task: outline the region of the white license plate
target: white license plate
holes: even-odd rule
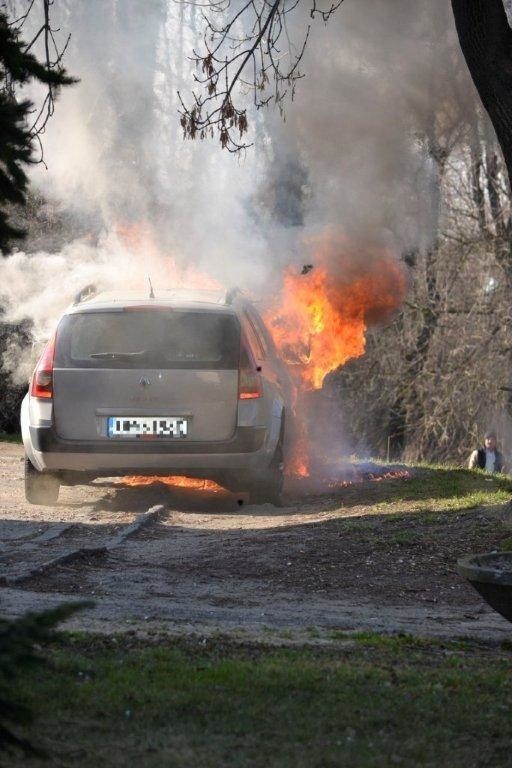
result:
[[[188,429],[188,419],[180,417],[134,417],[130,416],[116,417],[108,417],[108,437],[160,437],[183,438],[187,437]]]

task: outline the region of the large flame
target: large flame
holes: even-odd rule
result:
[[[370,323],[388,319],[401,304],[406,292],[406,274],[396,258],[388,250],[371,248],[365,253],[355,253],[353,247],[344,239],[338,237],[335,242],[331,239],[318,247],[311,264],[300,270],[288,268],[285,272],[282,291],[277,304],[268,311],[266,319],[278,349],[298,374],[297,380],[305,389],[319,389],[327,374],[335,370],[351,359],[361,356],[365,350],[365,334]]]
[[[344,236],[330,232],[315,242],[311,262],[302,268],[287,268],[284,273],[281,292],[276,291],[275,300],[264,316],[280,354],[289,365],[296,388],[295,405],[306,390],[321,389],[326,376],[350,360],[364,355],[366,330],[371,324],[389,319],[401,304],[406,294],[407,280],[403,267],[391,251],[374,245],[358,249]],[[173,286],[191,290],[209,290],[222,288],[217,281],[191,265],[181,267],[172,255],[163,256],[149,227],[143,224],[118,226],[118,236],[135,255],[142,256],[150,274],[155,270],[169,287]],[[293,438],[287,461],[286,473],[300,479],[309,476],[309,443],[306,422],[297,410],[293,428]],[[123,479],[124,485],[146,485],[157,483],[217,493],[224,490],[212,481],[178,476],[160,477],[131,476]]]
[[[346,237],[329,233],[316,243],[311,263],[297,269],[289,268],[285,271],[282,290],[277,301],[268,311],[265,318],[277,347],[283,357],[289,364],[296,390],[295,401],[295,415],[286,468],[287,474],[296,477],[309,477],[311,441],[308,437],[307,418],[304,414],[304,393],[309,390],[321,389],[327,375],[347,362],[364,354],[366,341],[366,332],[370,324],[388,320],[400,306],[406,294],[407,280],[405,271],[396,257],[386,249],[374,246],[360,250],[355,248]]]

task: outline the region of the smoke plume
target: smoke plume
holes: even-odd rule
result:
[[[436,0],[426,6],[418,0],[394,0],[385,4],[370,0],[345,1],[326,27],[315,22],[302,66],[307,76],[299,82],[295,100],[286,106],[286,122],[272,109],[250,115],[255,145],[241,157],[233,157],[211,141],[183,142],[179,128],[177,91],[188,92],[193,85],[190,51],[199,46],[203,28],[200,12],[194,5],[126,0],[122,5],[112,0],[77,0],[52,6],[55,25],[73,34],[66,55],[66,67],[81,83],[62,93],[44,139],[46,165],[34,167],[31,182],[58,211],[71,212],[80,236],[70,227],[68,243],[57,252],[31,249],[31,244],[0,263],[1,300],[6,321],[32,320],[35,340],[45,338],[77,290],[92,282],[108,288],[145,288],[149,274],[155,287],[171,287],[193,271],[228,286],[235,284],[264,300],[278,291],[285,266],[300,268],[308,254],[307,243],[333,227],[349,238],[361,264],[368,241],[397,255],[410,248],[427,248],[433,236],[431,223],[436,172],[424,141],[443,97],[440,87],[460,65],[446,3]],[[309,9],[300,3],[289,32],[298,41],[309,19]],[[451,86],[469,94],[458,102],[471,108],[473,91],[469,78],[463,75]],[[9,367],[27,375],[11,349]],[[132,228],[139,233],[135,238],[125,236]]]

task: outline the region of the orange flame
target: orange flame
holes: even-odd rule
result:
[[[283,358],[289,364],[298,393],[321,388],[326,376],[350,360],[364,355],[367,329],[371,324],[389,319],[402,303],[407,289],[407,274],[392,253],[384,248],[371,246],[359,251],[345,236],[329,234],[316,242],[311,265],[300,271],[289,268],[285,271],[282,289],[275,304],[265,314],[266,323]],[[161,254],[151,229],[145,224],[139,223],[117,227],[118,236],[134,254],[143,256],[151,273],[153,265],[163,280],[169,280],[170,286],[194,290],[218,290],[221,286],[216,280],[192,266],[181,267],[173,256]],[[301,478],[309,476],[308,440],[305,420],[296,419],[292,450],[287,462],[286,473]],[[212,481],[178,476],[160,477],[133,476],[122,479],[124,484],[133,486],[161,483],[176,487],[205,490],[217,493],[225,490]]]
[[[370,324],[386,320],[398,309],[405,297],[407,286],[406,272],[389,250],[372,246],[359,253],[344,236],[330,234],[316,244],[313,263],[304,267],[301,272],[288,268],[285,272],[282,291],[277,304],[268,311],[265,318],[277,347],[283,357],[289,364],[297,388],[296,399],[307,390],[320,389],[327,375],[347,362],[364,354],[366,341],[366,332]],[[305,420],[296,407],[294,435],[287,464],[287,474],[306,478],[309,474],[309,445]]]
[[[116,230],[118,237],[129,251],[143,260],[150,275],[158,275],[163,282],[161,287],[165,289],[175,288],[187,290],[222,290],[222,285],[214,278],[190,264],[184,267],[179,264],[173,255],[162,253],[152,229],[147,223],[141,222],[117,224]]]
[[[405,272],[391,253],[383,249],[372,248],[361,256],[346,241],[338,238],[335,243],[329,240],[318,249],[314,259],[316,265],[299,273],[291,269],[286,270],[279,306],[267,313],[266,319],[278,349],[299,374],[298,381],[302,389],[319,389],[328,373],[335,370],[351,359],[361,356],[365,350],[365,334],[369,324],[389,318],[399,307],[405,296],[407,284]]]
[[[226,493],[226,491],[222,486],[211,480],[196,478],[191,478],[184,476],[124,476],[120,482],[120,484],[128,486],[146,486],[160,483],[175,487],[212,492],[213,493]]]

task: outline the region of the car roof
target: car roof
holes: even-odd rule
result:
[[[154,297],[149,296],[149,290],[144,291],[117,291],[94,293],[85,289],[77,297],[73,305],[67,310],[67,314],[90,312],[127,307],[167,307],[177,309],[191,309],[226,312],[232,314],[236,311],[229,291],[161,289],[154,289]]]

